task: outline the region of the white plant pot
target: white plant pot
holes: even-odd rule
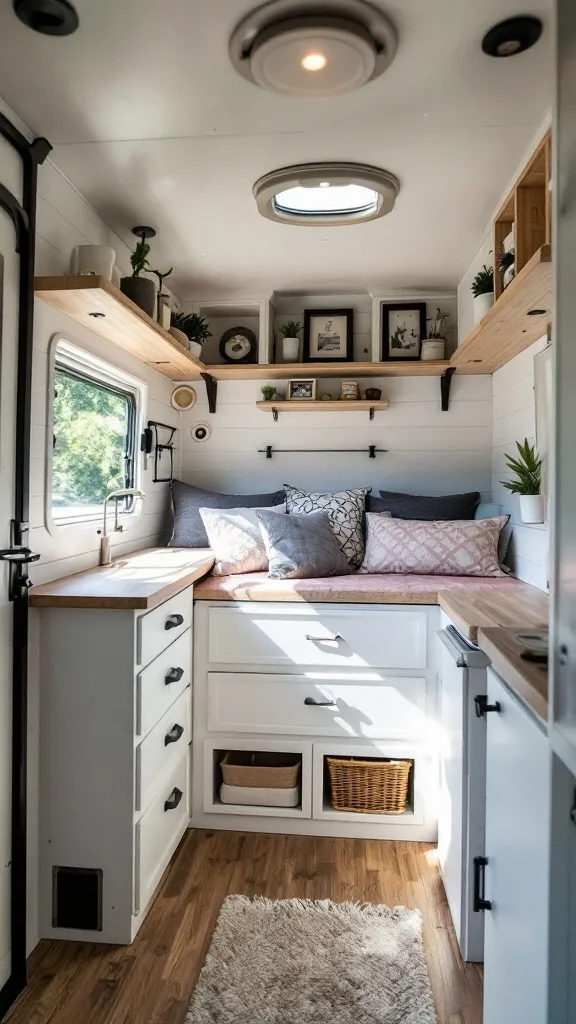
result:
[[[494,292],[484,293],[473,298],[474,322],[476,324],[484,317],[494,303]]]
[[[534,495],[519,495],[521,517],[523,522],[529,524],[539,524],[544,522],[544,497],[540,494]]]
[[[191,344],[185,333],[179,329],[175,327],[170,327],[169,332],[175,339],[188,349],[190,350]]]
[[[202,354],[202,346],[199,342],[193,341],[189,341],[188,345],[191,355],[199,359],[201,358]]]
[[[431,339],[422,341],[421,356],[421,361],[443,360],[445,351],[445,341],[442,339]]]
[[[101,276],[112,282],[116,259],[116,253],[111,247],[100,245],[80,245],[73,249],[71,257],[71,275]]]
[[[284,337],[282,341],[282,352],[283,360],[287,362],[297,362],[299,354],[299,337]]]

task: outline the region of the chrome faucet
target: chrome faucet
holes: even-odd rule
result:
[[[103,526],[101,531],[97,531],[101,534],[100,549],[100,566],[109,566],[113,564],[110,555],[110,539],[107,532],[107,503],[111,500],[116,500],[115,509],[114,532],[120,531],[124,528],[118,524],[118,502],[120,498],[132,496],[138,498],[144,498],[145,494],[142,490],[135,488],[127,488],[114,491],[107,494],[104,500],[103,507]]]

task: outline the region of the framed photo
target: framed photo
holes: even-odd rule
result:
[[[426,302],[421,302],[382,303],[382,352],[381,357],[383,361],[407,361],[420,359],[422,342],[426,337]]]
[[[321,361],[332,362],[353,361],[353,309],[346,309],[320,310],[304,310],[303,362],[316,362]]]
[[[316,399],[317,387],[317,380],[308,378],[306,379],[292,379],[288,380],[287,396],[288,400],[301,401],[308,401]]]

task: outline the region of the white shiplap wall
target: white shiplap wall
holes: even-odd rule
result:
[[[323,490],[370,486],[376,495],[379,488],[434,494],[477,489],[489,500],[491,489],[492,444],[492,378],[481,376],[456,376],[453,381],[449,412],[440,411],[440,378],[381,378],[361,381],[361,387],[378,386],[391,404],[388,410],[377,412],[371,423],[366,412],[281,412],[275,424],[270,413],[259,411],[254,404],[260,397],[260,382],[219,382],[217,413],[209,415],[203,385],[196,386],[198,401],[192,410],[182,416],[182,479],[191,484],[237,493],[274,490],[286,482],[305,489]],[[389,451],[370,460],[367,454],[280,454],[268,461],[258,450],[271,444],[276,448],[300,449],[309,448],[358,449],[374,444]],[[210,424],[211,438],[199,444],[191,440],[190,429],[198,421]],[[338,393],[339,381],[319,382],[319,392]],[[284,382],[274,382],[280,389]]]
[[[549,530],[547,525],[529,525],[521,523],[518,498],[501,485],[501,481],[509,479],[511,475],[506,466],[505,454],[516,454],[515,442],[527,439],[534,444],[536,434],[534,388],[534,356],[546,347],[548,340],[544,337],[499,370],[493,376],[493,412],[494,416],[492,486],[494,500],[510,513],[513,526],[510,555],[515,574],[524,581],[546,590],[548,586]]]

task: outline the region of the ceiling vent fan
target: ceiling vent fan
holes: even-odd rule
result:
[[[289,96],[305,98],[336,96],[355,90],[381,75],[393,60],[397,47],[397,35],[394,26],[382,10],[365,0],[270,0],[244,17],[233,31],[229,45],[230,58],[237,71],[246,79],[262,88]]]
[[[13,0],[13,7],[16,15],[26,26],[42,34],[54,36],[64,36],[72,34],[78,28],[79,20],[76,10],[68,0]]]

